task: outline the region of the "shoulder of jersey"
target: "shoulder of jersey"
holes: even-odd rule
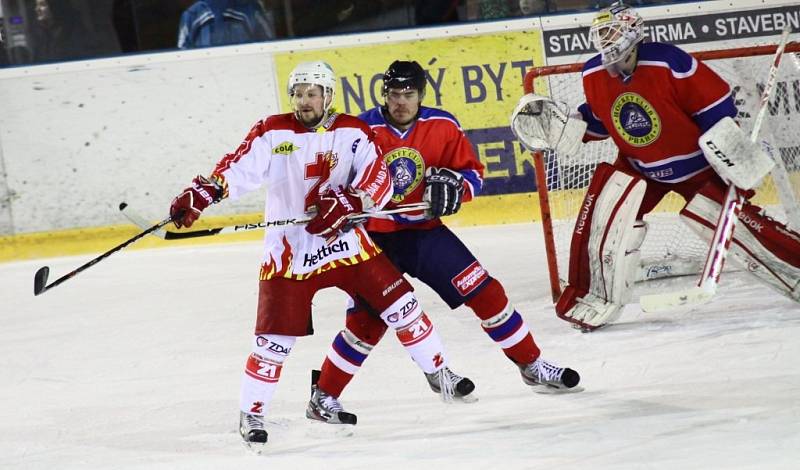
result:
[[[370,129],[366,122],[353,115],[345,114],[338,114],[332,126],[327,130],[330,131],[347,128],[358,129],[368,135],[370,134]]]
[[[644,66],[651,65],[663,67],[668,67],[677,76],[681,76],[690,75],[696,67],[696,61],[693,57],[683,50],[673,45],[659,42],[650,42],[639,45],[638,60],[639,64]]]
[[[272,130],[294,130],[292,131],[302,130],[302,128],[297,121],[293,113],[286,113],[284,114],[278,114],[267,117],[263,122],[262,127],[263,133]]]
[[[358,117],[372,127],[373,126],[385,125],[386,123],[384,118],[382,114],[381,107],[377,106],[365,112],[360,114]]]
[[[422,106],[420,109],[420,113],[418,121],[439,122],[450,122],[458,128],[461,128],[460,124],[453,114],[441,109]]]

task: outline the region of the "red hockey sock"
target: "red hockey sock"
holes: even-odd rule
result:
[[[482,321],[482,328],[503,350],[506,355],[517,364],[527,364],[536,360],[540,356],[540,351],[534,340],[529,328],[520,314],[514,310],[510,304],[502,286],[497,280],[492,278],[487,286],[466,303]]]

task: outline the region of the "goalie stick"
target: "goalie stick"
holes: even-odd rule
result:
[[[56,280],[48,285],[47,282],[49,274],[49,266],[42,266],[35,274],[34,279],[34,295],[37,296],[57,286],[103,260],[114,253],[124,248],[149,234],[158,230],[172,222],[172,217],[160,221],[156,224],[151,226],[135,236],[120,244]]]
[[[173,240],[212,236],[220,234],[239,233],[261,229],[272,226],[295,225],[305,225],[312,219],[292,219],[264,221],[258,223],[234,225],[184,232],[178,232],[158,229],[149,233],[165,240]],[[355,214],[349,217],[354,221],[360,221],[369,217],[422,210],[428,209],[430,205],[426,202],[400,205],[395,208],[368,213]],[[141,228],[149,227],[149,221],[133,210],[127,203],[123,202],[119,204],[119,209],[125,217],[135,225]]]
[[[726,193],[726,198],[723,204],[714,234],[712,238],[705,264],[698,285],[683,291],[668,293],[647,295],[640,297],[640,305],[643,312],[656,312],[674,309],[680,307],[699,305],[710,301],[716,293],[720,277],[731,241],[741,207],[744,201],[744,197],[738,193],[734,186],[730,185]],[[758,110],[750,136],[750,141],[755,143],[766,113],[768,104],[777,79],[778,70],[791,29],[788,25],[783,31],[770,68],[768,78],[761,96]]]

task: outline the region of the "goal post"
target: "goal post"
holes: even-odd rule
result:
[[[566,281],[571,235],[585,192],[595,168],[601,162],[613,162],[617,155],[617,149],[610,138],[600,142],[587,142],[576,155],[560,155],[553,151],[535,151],[533,157],[552,296],[556,302]],[[797,230],[800,224],[796,219],[800,213],[797,203],[800,198],[800,55],[800,42],[790,42],[786,47],[786,57],[780,68],[775,92],[770,103],[760,139],[771,149],[780,169],[762,183],[753,202],[766,210],[767,214]],[[670,193],[654,211],[644,217],[649,227],[642,249],[642,260],[637,271],[637,281],[698,274],[702,269],[709,244],[704,242],[679,220],[678,213],[685,203],[676,193]],[[778,45],[767,45],[692,52],[693,56],[703,61],[730,84],[739,113],[737,120],[746,132],[750,130],[768,68]],[[550,96],[553,100],[564,102],[574,111],[584,100],[581,81],[582,62],[533,68],[524,77],[524,92]]]

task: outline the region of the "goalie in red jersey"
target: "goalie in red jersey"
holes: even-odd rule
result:
[[[523,317],[510,302],[500,282],[493,278],[455,234],[444,225],[440,218],[457,212],[463,202],[470,201],[480,192],[483,180],[483,167],[455,117],[448,112],[420,105],[427,89],[425,72],[417,62],[394,61],[383,76],[383,96],[386,104],[359,115],[376,132],[375,142],[382,149],[393,180],[394,192],[391,204],[427,201],[431,207],[424,211],[371,218],[366,227],[370,236],[400,271],[417,278],[433,289],[453,309],[465,304],[475,313],[483,329],[519,370],[525,383],[538,391],[561,391],[571,389],[579,383],[579,374],[572,369],[559,367],[544,360]],[[376,309],[364,299],[357,297],[347,316],[345,329],[336,336],[321,371],[338,371],[331,377],[351,378],[388,328],[376,314]],[[425,374],[430,388],[444,397],[467,397],[475,386],[445,368],[434,374]]]
[[[674,45],[655,42],[644,43],[643,19],[635,10],[619,2],[600,12],[593,21],[589,36],[599,53],[584,64],[582,78],[586,102],[578,107],[578,114],[568,115],[547,97],[524,95],[512,116],[512,129],[528,148],[548,148],[564,154],[577,154],[582,142],[611,138],[620,151],[614,164],[600,163],[592,178],[571,241],[568,283],[556,305],[557,315],[589,332],[616,320],[630,297],[633,269],[639,262],[639,250],[648,228],[643,219],[670,190],[680,194],[687,202],[680,213],[681,219],[704,239],[711,240],[729,184],[753,176],[727,165],[710,165],[716,157],[705,154],[699,141],[715,140],[726,144],[726,153],[740,162],[735,168],[755,169],[769,167],[769,157],[739,129],[733,119],[738,115],[729,84],[706,65]],[[735,231],[730,249],[734,260],[744,264],[757,278],[795,301],[800,300],[800,235],[762,214],[761,209],[745,201],[739,218],[745,222]],[[751,184],[735,184],[752,197],[758,178],[750,178]]]

